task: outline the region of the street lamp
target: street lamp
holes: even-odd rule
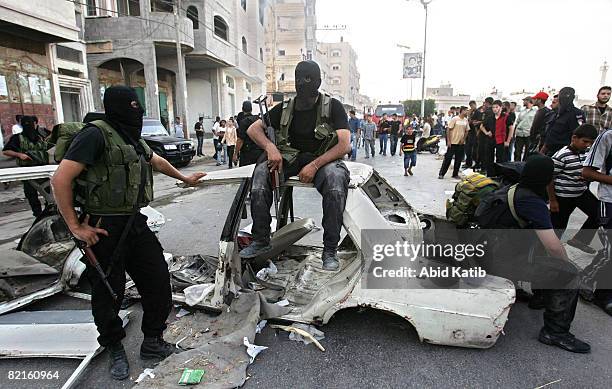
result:
[[[427,39],[427,34],[428,12],[428,6],[433,0],[420,0],[420,1],[424,8],[425,12],[424,40],[423,51],[422,77],[422,87],[421,110],[421,117],[424,117],[425,109],[425,91],[426,69],[426,61]]]

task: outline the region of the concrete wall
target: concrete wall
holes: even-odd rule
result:
[[[0,20],[25,27],[55,37],[60,41],[77,41],[79,30],[76,25],[75,12],[75,7],[74,3],[66,1],[32,0],[2,0],[0,3]]]
[[[187,87],[189,99],[188,104],[189,119],[188,122],[190,132],[193,132],[193,126],[200,116],[204,116],[204,126],[208,131],[212,126],[214,122],[213,103],[212,91],[211,74],[211,70],[190,70],[187,79]]]

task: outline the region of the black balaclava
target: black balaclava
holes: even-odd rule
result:
[[[137,94],[133,88],[125,86],[113,86],[105,90],[104,99],[105,117],[116,130],[122,133],[135,143],[140,139],[142,128],[144,111],[139,102]]]
[[[20,123],[22,127],[24,136],[26,136],[29,140],[33,142],[38,142],[39,138],[38,132],[36,128],[35,117],[33,116],[22,116]]]
[[[296,100],[295,108],[300,111],[312,109],[316,103],[319,94],[318,90],[321,84],[321,72],[318,64],[313,61],[309,60],[299,62],[295,70],[295,76]]]
[[[558,95],[559,105],[559,113],[563,113],[563,112],[567,111],[573,107],[573,102],[575,98],[575,90],[570,87],[565,87],[560,90]]]
[[[553,177],[554,164],[551,158],[543,155],[533,155],[527,159],[519,180],[519,187],[527,188],[543,199],[545,199],[547,195],[546,189],[548,184],[552,181]]]

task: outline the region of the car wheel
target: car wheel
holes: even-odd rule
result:
[[[182,161],[184,162],[179,162],[175,164],[175,167],[180,168],[182,168],[188,166],[191,161]]]

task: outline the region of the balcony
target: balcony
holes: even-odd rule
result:
[[[148,18],[150,22],[141,18],[128,16],[116,17],[104,17],[86,18],[85,27],[85,38],[87,42],[106,41],[110,40],[115,41],[125,41],[127,46],[132,45],[131,40],[137,41],[156,43],[176,43],[176,31],[174,27],[174,19],[172,13],[155,12],[151,12]],[[182,24],[181,29],[180,42],[184,51],[191,51],[194,47],[194,38],[193,25],[190,19],[183,17],[181,21]]]

